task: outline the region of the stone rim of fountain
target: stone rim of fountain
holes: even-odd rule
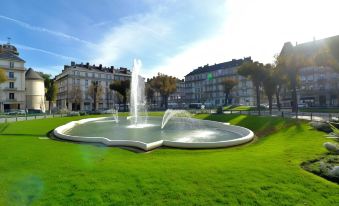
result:
[[[218,128],[218,129],[225,130],[229,132],[233,132],[241,135],[241,137],[235,139],[222,141],[208,142],[181,142],[177,141],[161,140],[149,143],[141,142],[143,141],[123,140],[112,140],[105,137],[92,137],[78,136],[68,135],[64,133],[80,124],[83,124],[88,122],[102,120],[110,117],[100,117],[98,118],[91,118],[74,121],[68,123],[64,125],[58,127],[54,129],[53,133],[57,138],[73,141],[91,143],[100,143],[104,144],[108,146],[127,146],[139,148],[143,150],[148,151],[162,146],[166,146],[170,147],[188,149],[209,149],[229,147],[243,144],[251,141],[254,137],[254,133],[250,130],[246,128],[225,123],[207,120],[203,120],[193,119],[196,121],[204,121],[204,124],[211,125]]]

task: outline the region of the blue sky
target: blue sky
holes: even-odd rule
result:
[[[301,0],[297,1],[287,0],[283,1],[255,0],[157,0],[61,0],[57,1],[31,0],[21,1],[15,0],[1,2],[0,15],[0,42],[7,42],[7,37],[11,37],[11,43],[18,47],[21,57],[26,60],[26,66],[55,75],[61,71],[64,64],[68,64],[72,61],[96,64],[120,66],[131,68],[134,57],[142,60],[142,73],[148,77],[160,72],[182,78],[186,74],[196,67],[207,64],[212,64],[250,56],[254,59],[264,62],[271,62],[274,55],[279,52],[284,42],[288,41],[300,43],[339,34],[339,28],[335,26],[339,15],[337,11],[338,3],[334,0]]]

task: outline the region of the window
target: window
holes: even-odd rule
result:
[[[80,79],[77,79],[77,84],[80,85]]]
[[[79,76],[80,75],[80,71],[77,71],[77,75]]]
[[[92,77],[95,77],[95,73],[92,73]]]
[[[85,76],[86,77],[88,77],[88,73],[86,71]]]
[[[10,100],[14,100],[14,93],[9,93],[9,98]]]
[[[14,62],[10,62],[10,68],[14,68]]]
[[[9,78],[14,78],[14,72],[9,72]]]
[[[14,88],[14,82],[9,82],[9,88]]]
[[[85,82],[85,86],[87,89],[88,85],[88,80],[86,78]]]

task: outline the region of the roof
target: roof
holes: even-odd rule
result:
[[[28,80],[44,80],[40,75],[31,68],[30,68],[26,71],[25,75],[25,79]]]
[[[247,61],[251,61],[251,57],[249,57],[242,59],[237,59],[239,60],[234,59],[231,61],[226,62],[213,65],[206,65],[202,67],[200,67],[192,71],[186,75],[185,76],[193,75],[195,74],[199,74],[203,73],[210,72],[222,69],[231,68],[238,66],[239,66],[243,63]]]
[[[300,44],[295,45],[297,46],[293,46],[290,42],[286,42],[283,47],[280,54],[288,53],[294,50],[295,48],[295,52],[304,54],[306,57],[310,57],[321,51],[321,50],[325,48],[329,50],[335,59],[339,60],[339,35],[335,36],[334,36],[323,39],[310,41],[311,42],[307,42]]]
[[[16,55],[10,52],[6,51],[5,52],[1,52],[0,55],[0,59],[5,59],[17,61],[21,62],[25,62],[25,61]]]

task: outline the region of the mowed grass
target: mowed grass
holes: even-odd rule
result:
[[[59,141],[41,138],[46,137],[48,132],[58,126],[83,117],[69,117],[44,120],[36,120],[6,124],[1,125],[0,146],[0,205],[186,205],[327,205],[336,205],[339,201],[339,186],[335,184],[303,170],[300,165],[303,161],[315,158],[326,152],[322,145],[326,140],[323,133],[313,130],[304,122],[297,122],[280,118],[274,118],[239,115],[202,115],[195,116],[198,118],[219,121],[226,121],[252,129],[259,137],[256,141],[242,146],[222,149],[208,150],[185,150],[169,148],[157,149],[147,153],[137,153],[119,148]]]

